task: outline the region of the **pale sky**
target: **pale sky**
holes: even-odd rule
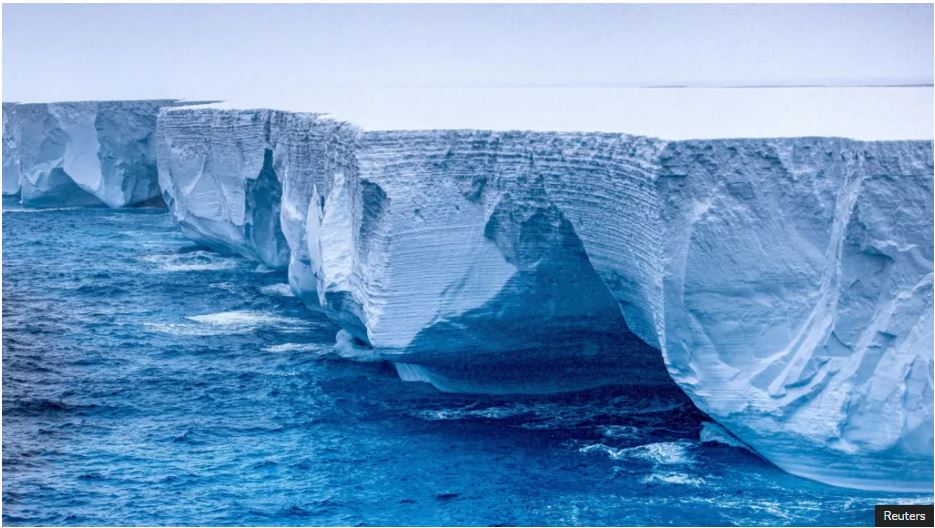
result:
[[[3,5],[3,101],[166,98],[217,99],[267,106],[331,112],[373,128],[477,127],[508,128],[609,129],[666,136],[801,135],[830,132],[855,137],[864,129],[876,137],[931,137],[933,34],[932,5],[150,5]],[[811,85],[925,84],[929,87],[870,96],[860,91],[822,92],[810,103],[782,91],[748,92],[742,97],[716,92],[660,90],[646,97],[629,86]],[[753,130],[750,117],[762,114],[763,123]],[[793,111],[812,112],[811,123]],[[791,104],[791,116],[775,106]]]

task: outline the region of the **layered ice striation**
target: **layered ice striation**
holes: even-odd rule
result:
[[[165,109],[159,123],[159,168],[166,203],[188,235],[209,246],[245,255],[271,267],[288,267],[290,286],[310,306],[324,311],[345,329],[340,340],[345,355],[391,358],[404,378],[426,380],[445,390],[497,392],[548,392],[630,380],[646,383],[669,382],[660,354],[631,333],[614,297],[595,272],[573,227],[549,196],[550,191],[524,152],[530,141],[547,140],[514,133],[499,139],[489,133],[362,132],[344,123],[313,114],[194,107]],[[606,135],[589,144],[580,133],[563,139],[581,148],[579,159],[608,143],[621,142],[620,136]],[[485,149],[485,160],[478,164],[479,149]]]
[[[8,194],[19,192],[23,204],[31,206],[94,205],[105,204],[112,207],[144,204],[159,199],[160,189],[157,181],[155,143],[156,116],[161,107],[180,104],[172,100],[148,100],[144,101],[94,101],[55,103],[3,104],[3,193]]]
[[[367,132],[361,135],[357,153],[359,210],[350,209],[355,222],[345,222],[328,204],[339,206],[344,198],[326,199],[321,228],[323,306],[328,310],[354,314],[343,318],[348,331],[396,362],[403,378],[426,380],[445,390],[527,392],[569,389],[610,382],[649,384],[669,380],[653,342],[637,338],[645,321],[629,314],[601,275],[601,269],[588,252],[589,241],[576,226],[587,212],[568,206],[566,193],[581,181],[614,179],[626,185],[616,190],[633,197],[637,207],[648,175],[642,164],[659,146],[651,141],[617,134],[574,134],[466,131]],[[622,245],[639,243],[645,232],[626,227],[616,232]],[[351,246],[330,243],[326,236],[354,241]],[[595,194],[580,205],[591,210]],[[623,297],[643,295],[637,286]],[[635,221],[650,210],[633,211]],[[351,235],[331,236],[338,229]]]
[[[166,199],[183,228],[195,239],[289,270],[290,285],[309,305],[323,310],[343,327],[338,343],[347,355],[391,359],[404,379],[429,381],[444,391],[543,392],[610,382],[655,383],[666,370],[700,407],[761,454],[792,473],[843,486],[895,490],[931,490],[933,445],[932,143],[919,141],[871,142],[818,138],[690,141],[672,142],[618,134],[463,131],[366,132],[318,115],[256,110],[173,108],[160,117],[159,169]]]
[[[784,140],[732,140],[671,143],[659,154],[656,183],[660,228],[657,272],[661,274],[661,304],[654,306],[659,344],[673,378],[702,409],[777,465],[795,474],[847,487],[922,491],[931,489],[933,470],[933,301],[932,297],[933,173],[931,142],[858,142],[840,139],[805,138]]]
[[[2,105],[2,138],[3,142],[2,149],[2,191],[3,195],[13,195],[19,193],[19,180],[18,163],[14,160],[13,151],[14,151],[13,126],[12,120],[15,103],[10,103],[4,102]]]
[[[322,197],[331,193],[334,180],[345,171],[353,171],[353,151],[357,130],[353,126],[311,113],[294,113],[269,110],[223,110],[212,108],[180,107],[165,110],[160,117],[158,129],[159,179],[165,201],[176,220],[189,237],[218,250],[237,253],[254,259],[272,268],[288,268],[293,289],[312,307],[318,303],[316,276],[320,262],[317,238],[311,246],[307,240],[309,209],[314,202],[320,210]]]

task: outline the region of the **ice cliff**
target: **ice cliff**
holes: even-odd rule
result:
[[[659,257],[662,297],[656,331],[672,377],[703,409],[783,469],[819,480],[857,488],[930,489],[932,484],[933,252],[932,144],[928,142],[866,142],[813,138],[792,140],[682,142],[669,144],[659,158],[657,188],[662,236]]]
[[[415,155],[422,149],[449,149],[431,134],[411,133],[390,134],[364,133],[347,124],[312,114],[294,114],[265,110],[223,110],[208,108],[176,108],[164,110],[159,123],[159,170],[165,202],[188,235],[210,246],[252,257],[270,267],[288,267],[291,287],[310,307],[321,309],[345,328],[349,354],[358,342],[393,360],[404,378],[425,379],[446,390],[529,392],[563,390],[619,380],[635,370],[643,371],[642,383],[667,381],[661,356],[631,333],[613,297],[595,273],[569,223],[547,197],[544,188],[525,185],[522,174],[502,183],[513,188],[503,196],[485,193],[474,166],[476,153],[469,147],[484,141],[484,134],[468,135],[464,153],[447,168],[425,169]],[[509,171],[513,161],[496,161],[492,150],[491,160]],[[491,174],[503,171],[491,164]]]
[[[766,457],[792,473],[847,487],[925,491],[932,487],[933,166],[931,142],[866,142],[819,138],[752,140],[668,141],[617,134],[462,131],[365,132],[323,116],[260,110],[170,108],[162,112],[158,131],[160,180],[173,215],[194,239],[288,270],[291,286],[311,307],[322,310],[345,328],[337,341],[350,354],[365,353],[392,360],[403,378],[428,381],[444,390],[518,392],[561,390],[605,382],[655,383],[663,367],[701,408]]]
[[[105,204],[113,208],[144,203],[160,196],[156,170],[155,141],[156,116],[161,107],[180,103],[170,100],[151,100],[147,101],[94,101],[59,103],[3,104],[3,194],[19,193],[23,204],[33,206],[88,205]]]
[[[352,151],[357,132],[353,126],[309,113],[294,113],[266,110],[228,111],[209,108],[183,108],[164,111],[158,126],[159,179],[164,198],[177,222],[190,237],[218,250],[239,253],[274,268],[289,268],[293,286],[309,304],[316,305],[317,299],[314,277],[320,258],[310,254],[306,225],[311,202],[319,203],[321,194],[330,192],[335,175],[353,168]]]
[[[933,155],[930,141],[867,142],[826,138],[669,141],[614,133],[503,132],[470,130],[368,131],[320,114],[180,105],[170,101],[4,105],[4,193],[18,191],[26,204],[101,203],[120,207],[161,197],[186,235],[217,250],[241,254],[271,268],[287,269],[290,285],[310,308],[322,311],[344,328],[336,338],[344,355],[392,360],[403,379],[427,381],[447,391],[549,392],[609,383],[678,383],[699,407],[771,461],[792,473],[843,487],[930,492],[933,481]]]
[[[2,191],[3,195],[11,195],[19,192],[19,176],[17,166],[13,158],[14,143],[12,131],[12,120],[14,103],[8,103],[4,102],[2,105],[2,138],[3,142],[2,149]]]

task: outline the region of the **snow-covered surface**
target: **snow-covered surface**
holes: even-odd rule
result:
[[[177,103],[171,100],[149,101],[94,101],[55,103],[4,104],[4,193],[10,194],[18,191],[24,205],[36,206],[90,205],[103,203],[113,208],[142,203],[159,196],[155,162],[155,146],[154,137],[157,113],[160,107]]]
[[[728,88],[706,87],[667,88],[561,85],[470,86],[452,85],[387,85],[323,85],[300,91],[302,98],[290,99],[287,92],[274,98],[239,98],[217,105],[225,109],[262,108],[327,113],[334,118],[349,121],[366,130],[478,129],[485,130],[582,131],[622,132],[671,139],[751,138],[821,136],[866,140],[933,139],[933,90],[932,86],[905,87],[744,87]]]

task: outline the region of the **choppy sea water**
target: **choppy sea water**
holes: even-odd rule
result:
[[[423,384],[402,382],[387,364],[351,362],[334,357],[332,349],[336,327],[289,295],[283,272],[269,272],[248,261],[203,250],[181,236],[164,210],[61,209],[28,211],[4,199],[3,228],[3,522],[7,525],[706,525],[872,525],[874,503],[931,502],[931,496],[881,494],[834,488],[788,475],[718,433],[675,386],[647,390],[613,387],[562,395],[514,397],[442,394]]]

